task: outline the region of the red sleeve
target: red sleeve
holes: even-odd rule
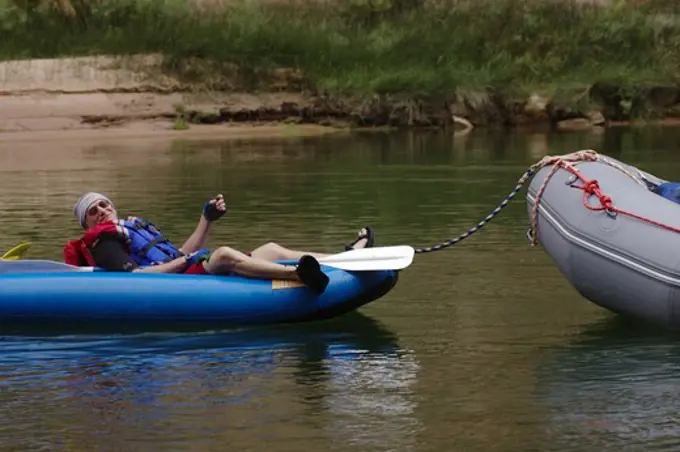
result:
[[[65,246],[63,250],[63,254],[64,262],[71,265],[78,266],[86,266],[87,263],[82,255],[80,246],[81,240],[70,240]]]

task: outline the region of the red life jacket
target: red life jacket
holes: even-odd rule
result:
[[[86,231],[85,235],[81,239],[69,241],[64,248],[64,258],[67,263],[79,266],[94,266],[94,261],[89,250],[95,246],[102,236],[110,236],[120,241],[126,248],[132,260],[140,267],[150,266],[165,263],[184,255],[181,251],[177,248],[150,222],[134,217],[129,217],[124,220],[117,220],[100,224]]]
[[[63,250],[64,262],[71,265],[78,266],[95,266],[95,262],[89,251],[98,241],[102,235],[106,235],[114,237],[118,239],[127,246],[129,246],[130,240],[127,232],[124,227],[113,222],[105,222],[97,225],[87,230],[81,238],[68,241]]]

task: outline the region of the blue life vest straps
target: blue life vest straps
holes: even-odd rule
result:
[[[134,217],[130,217],[125,220],[119,220],[119,224],[125,227],[129,236],[131,256],[136,263],[141,266],[153,265],[168,262],[177,258],[183,255],[154,225],[147,221]]]

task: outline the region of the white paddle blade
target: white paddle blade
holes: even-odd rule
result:
[[[401,246],[379,247],[356,249],[318,259],[320,264],[351,271],[368,271],[391,270],[400,270],[407,267],[412,263],[415,254],[415,250],[412,246],[403,245]]]

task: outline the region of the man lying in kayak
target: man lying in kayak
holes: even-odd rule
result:
[[[119,219],[114,205],[110,199],[101,193],[90,192],[81,196],[72,210],[86,233],[81,238],[69,241],[64,248],[64,259],[66,263],[78,266],[96,266],[108,271],[125,271],[130,272],[239,275],[253,278],[298,280],[319,293],[324,291],[329,281],[328,276],[324,274],[317,259],[326,256],[326,254],[290,250],[275,243],[268,243],[246,254],[225,245],[212,252],[204,248],[212,224],[226,213],[226,204],[221,194],[206,203],[196,228],[181,248],[177,248],[150,223],[134,216],[124,220]],[[355,249],[373,246],[374,238],[370,226],[359,231],[356,241],[344,248]],[[299,260],[296,266],[277,264],[276,260]]]

